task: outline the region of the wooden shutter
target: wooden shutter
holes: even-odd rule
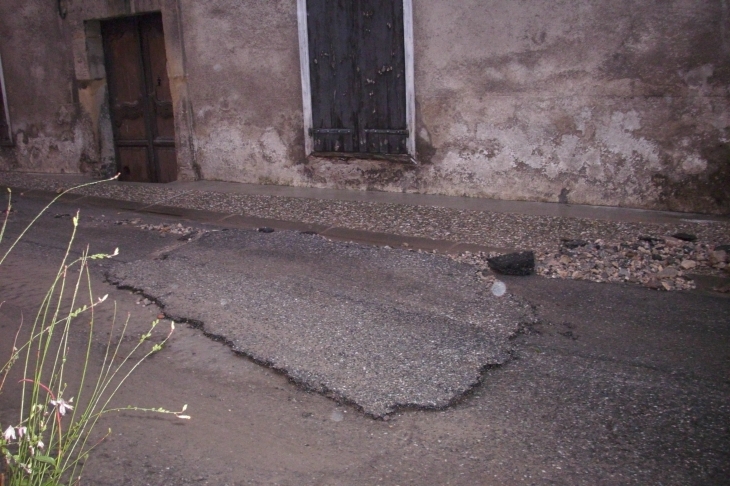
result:
[[[405,69],[403,13],[403,0],[307,0],[309,53],[312,105],[312,134],[315,152],[336,152],[386,154],[407,154],[407,139]]]

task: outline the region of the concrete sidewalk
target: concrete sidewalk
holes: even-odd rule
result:
[[[333,239],[455,253],[466,251],[555,250],[563,238],[601,239],[618,241],[633,240],[640,234],[669,234],[688,231],[709,244],[729,243],[730,218],[684,213],[638,210],[634,209],[513,201],[501,201],[461,197],[241,184],[209,181],[179,182],[162,185],[111,181],[84,187],[64,196],[65,202],[76,202],[167,215],[243,228],[268,226],[273,228],[316,232]],[[91,179],[81,175],[49,175],[0,172],[0,184],[31,195],[49,196],[81,184],[90,183]]]

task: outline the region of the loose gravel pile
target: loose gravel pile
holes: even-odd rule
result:
[[[711,245],[696,241],[686,241],[670,236],[662,237],[642,236],[632,241],[605,241],[600,239],[590,242],[583,240],[564,240],[556,251],[540,251],[536,253],[536,273],[545,277],[618,283],[622,282],[642,285],[653,289],[669,291],[678,290],[690,290],[696,287],[691,274],[730,276],[730,245]],[[496,252],[474,254],[467,252],[454,258],[460,261],[474,265],[484,272],[488,271],[487,259],[500,254]]]

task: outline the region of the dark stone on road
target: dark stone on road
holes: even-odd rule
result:
[[[534,252],[529,251],[521,252],[507,254],[492,258],[487,259],[490,268],[494,271],[503,275],[526,276],[531,275],[535,269],[535,261]]]
[[[724,245],[719,245],[714,248],[715,251],[723,251],[730,252],[730,244],[722,244]]]
[[[273,233],[275,230],[273,228],[267,227],[262,227],[258,228],[258,231],[262,233]]]
[[[693,234],[685,233],[681,232],[671,235],[675,238],[680,240],[689,242],[693,242],[697,240],[697,236]]]

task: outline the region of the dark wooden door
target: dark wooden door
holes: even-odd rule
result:
[[[403,0],[307,0],[309,55],[313,126],[312,131],[315,152],[336,152],[390,154],[407,154],[406,96],[403,11]]]
[[[176,180],[177,172],[173,111],[167,70],[162,19],[160,14],[147,14],[139,16],[120,18],[102,22],[102,33],[109,90],[109,99],[113,126],[117,165],[121,180],[145,182],[168,182]]]

